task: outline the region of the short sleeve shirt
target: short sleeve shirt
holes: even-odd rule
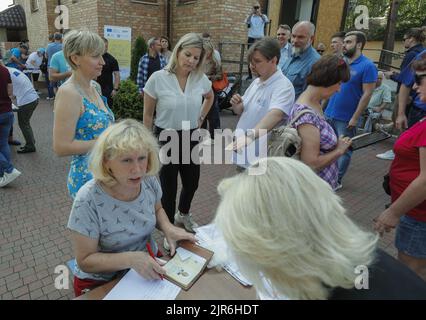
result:
[[[145,177],[141,184],[141,191],[139,197],[133,201],[127,202],[118,200],[112,197],[103,190],[99,183],[94,180],[88,181],[78,192],[73,204],[68,223],[68,228],[76,232],[92,239],[98,240],[99,252],[106,253],[115,253],[133,251],[145,251],[146,243],[151,240],[151,235],[156,225],[155,204],[161,201],[162,193],[161,187],[156,177]],[[116,273],[94,274],[83,273],[78,267],[75,273],[78,277],[82,279],[88,278],[93,279],[110,280]]]
[[[396,201],[413,180],[420,174],[420,157],[419,148],[426,148],[426,118],[424,118],[409,129],[403,132],[395,143],[394,147],[395,157],[390,169],[390,185],[392,202]],[[426,201],[424,201],[413,209],[408,212],[407,215],[419,221],[426,222]]]
[[[392,101],[391,90],[386,84],[382,84],[382,85],[375,89],[373,92],[372,96],[368,105],[368,109],[372,109],[376,107],[378,107],[384,103],[391,103]]]
[[[415,72],[410,68],[412,67],[406,67],[401,73],[399,77],[400,82],[409,88],[410,88],[414,85],[415,79]],[[426,102],[424,102],[420,99],[420,95],[415,91],[414,92],[413,101],[414,106],[418,108],[426,111]],[[426,50],[424,50],[416,56],[415,60],[420,60],[425,54],[426,56]]]
[[[8,69],[0,65],[0,114],[10,112],[12,112],[12,108],[11,105],[12,103],[7,90],[8,84],[11,84],[11,78]]]
[[[326,109],[325,114],[328,118],[346,122],[349,122],[356,110],[359,102],[363,94],[363,84],[370,83],[374,83],[377,81],[378,73],[377,69],[373,62],[362,54],[361,56],[350,64],[350,69],[351,77],[349,81],[341,85],[341,89],[331,97]]]
[[[256,39],[263,38],[265,34],[264,35],[264,30],[265,24],[269,23],[269,20],[267,16],[263,14],[263,18],[257,15],[251,15],[250,20],[249,18],[250,23],[250,27],[248,33],[248,37],[250,37]]]
[[[236,139],[249,129],[252,129],[266,116],[268,112],[274,109],[278,109],[284,113],[282,121],[279,125],[285,122],[289,115],[295,99],[295,94],[293,86],[289,80],[284,76],[280,70],[277,70],[270,78],[263,82],[259,78],[255,79],[246,91],[243,97],[244,110],[237,124],[235,135]],[[233,153],[233,162],[241,166],[247,166],[255,160],[254,154],[258,154],[261,157],[267,156],[255,149],[261,146],[266,146],[266,135],[249,145],[241,154]]]
[[[180,86],[175,74],[163,69],[154,73],[148,80],[144,88],[144,92],[156,100],[156,114],[155,125],[160,128],[165,129],[173,129],[177,130],[188,129],[194,129],[198,127],[198,120],[200,115],[203,98],[211,89],[212,84],[205,74],[198,74],[190,73],[186,85],[184,93]],[[190,128],[182,127],[185,121],[190,121]]]
[[[39,69],[40,66],[42,62],[43,58],[39,56],[37,52],[34,52],[30,54],[26,62],[26,65],[28,69]],[[34,65],[33,63],[34,61]]]
[[[13,93],[16,98],[18,107],[31,103],[38,99],[39,97],[30,79],[21,71],[17,69],[8,67],[8,68],[12,82],[13,88]]]
[[[290,121],[295,117],[302,111],[307,109],[315,113],[305,113],[294,123],[294,127],[297,128],[304,124],[308,124],[312,125],[318,129],[320,134],[320,154],[322,155],[334,150],[337,145],[337,137],[335,132],[331,126],[324,117],[320,115],[314,110],[308,106],[304,105],[295,104],[291,112],[291,117]],[[336,161],[321,170],[318,174],[322,179],[329,183],[334,190],[338,184],[338,168],[337,161]]]
[[[56,70],[59,73],[64,73],[71,70],[71,68],[67,62],[64,56],[63,51],[58,51],[60,52],[55,53],[52,58],[50,62],[50,66],[49,67]],[[64,80],[60,81],[57,82],[60,84],[60,85],[66,81]]]

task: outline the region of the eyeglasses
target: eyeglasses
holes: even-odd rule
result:
[[[317,50],[318,53],[324,53],[326,51],[324,50]]]
[[[285,33],[277,33],[277,36],[284,36],[287,34]]]
[[[257,9],[261,8],[258,6],[254,6],[253,8],[257,10]]]
[[[426,78],[426,74],[415,74],[415,83],[419,86],[421,85],[423,78]]]

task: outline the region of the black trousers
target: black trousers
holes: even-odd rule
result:
[[[198,187],[200,175],[200,165],[193,162],[193,160],[189,154],[189,164],[183,164],[184,156],[184,152],[188,153],[188,150],[183,149],[182,137],[185,137],[182,131],[176,131],[178,135],[178,144],[174,144],[171,148],[179,148],[179,163],[162,164],[162,167],[160,171],[160,181],[163,193],[162,200],[162,205],[171,223],[174,223],[174,217],[176,210],[176,200],[178,184],[178,174],[181,177],[182,187],[180,195],[178,209],[182,213],[187,215],[190,211],[191,203]],[[199,141],[190,141],[190,153],[198,145]],[[154,134],[158,137],[164,129],[155,126]],[[159,141],[160,146],[163,146],[171,141],[171,137],[168,137],[166,141]],[[172,152],[170,149],[167,154],[170,158]],[[190,134],[195,131],[191,129]],[[185,156],[188,157],[187,153]]]

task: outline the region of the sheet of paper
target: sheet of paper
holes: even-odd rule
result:
[[[178,254],[181,260],[184,261],[191,257],[192,255],[193,254],[189,251],[181,247],[178,247],[176,250],[176,254]]]
[[[104,300],[174,300],[179,293],[181,288],[165,279],[163,280],[147,280],[140,276],[135,270],[131,269],[104,298]]]
[[[215,224],[211,224],[196,228],[196,237],[200,246],[206,248],[215,252],[214,248],[223,248],[220,250],[226,250],[227,246],[220,231],[216,228]],[[239,270],[237,265],[235,261],[228,257],[227,263],[223,267],[226,272],[227,272],[238,281],[245,286],[250,286],[253,284],[243,276]]]

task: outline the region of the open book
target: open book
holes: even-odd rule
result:
[[[164,277],[168,280],[174,283],[183,289],[188,290],[200,276],[203,272],[212,257],[214,253],[207,249],[201,247],[188,241],[183,241],[178,243],[178,248],[176,249],[176,253],[163,267],[167,272]]]

